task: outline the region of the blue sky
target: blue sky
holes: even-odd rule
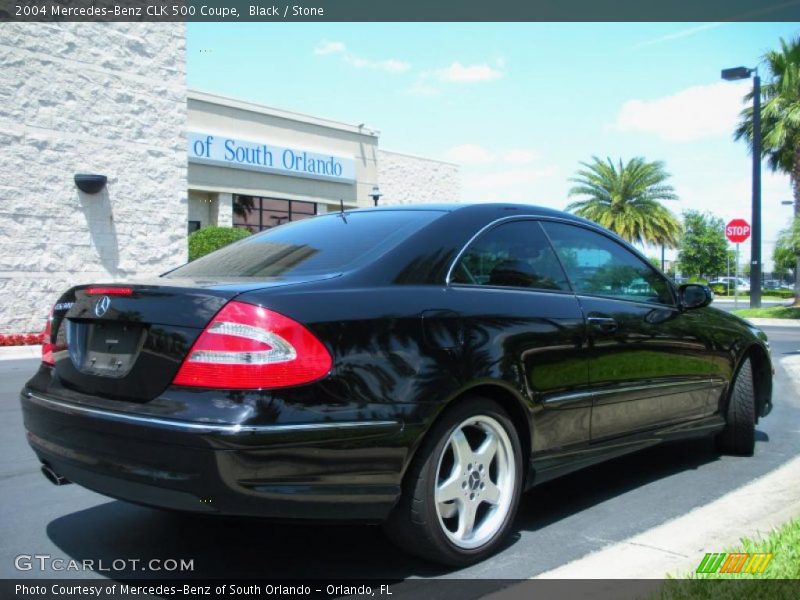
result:
[[[785,23],[526,24],[406,23],[320,24],[306,23],[188,24],[187,80],[193,88],[379,129],[381,148],[452,161],[462,165],[463,199],[471,201],[516,201],[562,208],[567,204],[568,179],[579,165],[593,155],[665,161],[681,200],[668,205],[676,214],[690,207],[707,210],[726,219],[750,216],[750,161],[745,144],[733,142],[731,132],[748,82],[720,82],[719,72],[722,67],[756,64],[765,51],[776,46],[779,38],[800,34],[800,25]],[[792,196],[787,177],[764,173],[764,257],[769,258],[776,235],[790,218],[790,209],[779,202]],[[742,246],[743,258],[750,252],[746,244]]]

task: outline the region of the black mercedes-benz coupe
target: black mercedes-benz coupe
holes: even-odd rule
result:
[[[743,320],[710,307],[712,293],[701,285],[676,286],[627,243],[592,223],[558,211],[519,204],[395,206],[328,214],[266,230],[147,282],[82,284],[62,294],[46,327],[41,367],[21,392],[27,435],[47,477],[58,484],[71,481],[109,496],[164,509],[285,519],[363,520],[383,523],[390,537],[413,553],[450,565],[469,564],[493,553],[511,528],[522,491],[553,477],[664,441],[715,434],[720,450],[745,455],[754,452],[754,424],[772,409],[772,367],[766,335]]]

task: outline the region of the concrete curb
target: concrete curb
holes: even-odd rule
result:
[[[27,345],[25,346],[14,346],[0,347],[0,360],[10,360],[34,358],[41,358],[41,345]]]
[[[789,327],[800,327],[800,319],[787,319],[765,318],[746,318],[745,320],[756,326],[766,326]]]

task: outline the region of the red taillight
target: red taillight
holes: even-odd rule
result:
[[[332,359],[324,345],[303,325],[278,313],[246,303],[232,301],[223,307],[194,343],[173,381],[174,385],[211,388],[242,389],[277,388],[305,384],[325,376],[332,368]]]
[[[85,295],[104,295],[129,296],[133,294],[132,288],[128,287],[89,287],[85,289]]]
[[[42,334],[42,362],[47,365],[54,366],[53,351],[55,347],[55,344],[51,343],[52,333],[52,328],[53,310],[51,310],[47,320],[45,328]]]

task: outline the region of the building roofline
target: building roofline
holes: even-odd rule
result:
[[[417,159],[422,160],[429,162],[435,162],[461,168],[462,165],[459,163],[426,157],[420,155],[404,152],[400,152],[392,150],[388,150],[384,148],[379,148],[378,150],[383,153],[395,154],[398,155]]]
[[[291,120],[367,136],[378,138],[381,132],[365,125],[355,125],[334,120],[282,109],[255,103],[237,98],[212,93],[190,88],[187,92],[187,99],[209,103]]]

